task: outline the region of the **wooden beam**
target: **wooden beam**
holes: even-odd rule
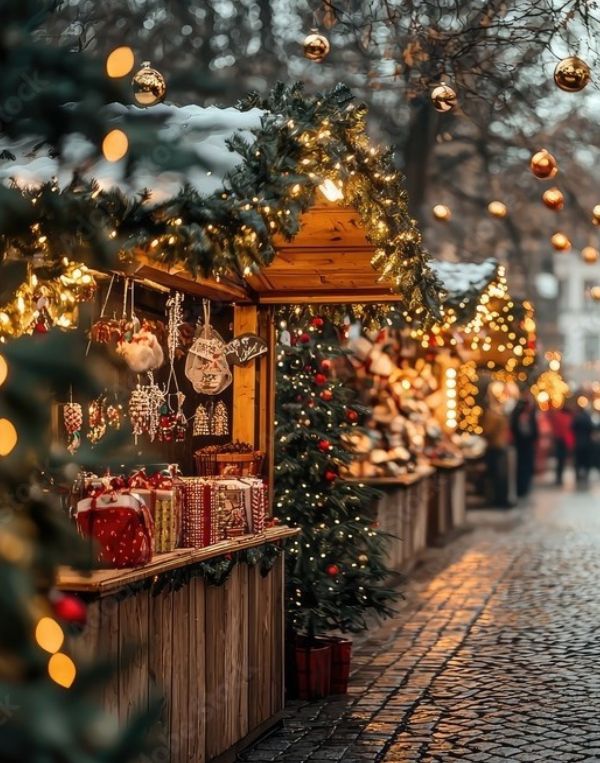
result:
[[[257,394],[257,361],[251,361],[244,366],[235,366],[233,372],[233,394],[234,400],[232,433],[233,439],[255,445],[256,398]],[[257,334],[258,330],[258,309],[255,305],[245,306],[236,305],[234,309],[234,337],[247,333]]]

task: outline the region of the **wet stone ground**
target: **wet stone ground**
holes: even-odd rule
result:
[[[241,761],[331,762],[388,761],[472,761],[478,763],[530,761],[600,761],[600,486],[586,493],[538,488],[528,506],[506,512],[475,512],[471,519],[475,529],[447,547],[429,551],[424,563],[410,575],[405,600],[396,616],[362,644],[353,661],[355,671],[348,696],[310,703],[290,703],[283,726],[242,755]]]

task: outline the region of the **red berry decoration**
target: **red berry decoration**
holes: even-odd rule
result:
[[[347,418],[350,422],[354,423],[359,420],[357,419],[359,418],[358,413],[354,410],[351,409],[347,411]]]
[[[324,475],[326,480],[329,482],[333,482],[337,479],[338,475],[335,471],[329,469],[327,470],[326,470]]]
[[[323,359],[320,364],[320,368],[325,371],[331,370],[332,366],[332,361],[328,359]]]
[[[322,328],[325,322],[323,318],[319,316],[315,316],[311,321],[311,325],[314,327],[319,329]]]
[[[60,620],[71,623],[83,626],[86,622],[87,618],[87,608],[84,602],[76,596],[64,594],[59,596],[53,603],[53,608],[55,616]]]
[[[317,373],[314,377],[314,381],[317,385],[321,386],[327,383],[327,378],[325,375],[321,373]]]
[[[328,390],[323,390],[320,394],[321,399],[325,401],[331,401],[333,397],[333,393],[331,390],[327,389]]]
[[[326,439],[323,439],[319,441],[318,446],[319,450],[323,451],[321,452],[326,452],[330,450],[332,446],[330,441]]]
[[[340,567],[336,564],[331,564],[327,566],[326,571],[327,574],[333,577],[337,576],[340,572]]]
[[[310,335],[306,333],[302,333],[299,338],[299,342],[306,344],[310,342]]]

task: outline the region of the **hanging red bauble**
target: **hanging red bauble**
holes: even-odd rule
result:
[[[57,599],[53,601],[53,608],[55,616],[60,620],[71,623],[83,626],[86,622],[87,618],[87,608],[84,602],[79,598],[75,596],[66,594],[62,594]]]
[[[300,342],[305,344],[310,342],[310,335],[307,333],[302,333],[299,338]]]
[[[326,568],[326,572],[329,576],[333,577],[337,576],[340,572],[340,567],[336,564],[329,564]]]
[[[545,149],[541,149],[532,156],[530,162],[530,169],[535,176],[540,179],[547,179],[555,177],[558,172],[558,166],[555,157]]]
[[[319,316],[315,316],[311,321],[311,325],[316,328],[322,328],[325,322],[323,318]]]
[[[357,421],[359,417],[358,413],[354,410],[350,409],[351,410],[348,410],[346,415],[348,420],[349,421],[353,423]]]
[[[324,474],[325,478],[328,482],[333,482],[337,479],[338,475],[337,472],[334,471],[330,469],[327,469]]]
[[[322,399],[325,401],[331,401],[333,397],[333,393],[331,390],[328,389],[324,390],[320,393],[321,400]]]
[[[314,377],[314,383],[320,386],[324,385],[327,381],[327,377],[324,374],[320,373],[316,373]]]
[[[321,452],[326,452],[330,450],[332,446],[330,441],[326,439],[323,439],[319,441],[318,446],[319,450],[323,451]]]
[[[326,371],[331,369],[332,365],[332,361],[328,359],[325,359],[321,361],[320,366],[321,369]]]

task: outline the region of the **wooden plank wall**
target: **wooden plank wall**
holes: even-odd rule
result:
[[[284,705],[283,669],[284,627],[283,560],[282,557],[264,578],[258,569],[239,563],[224,586],[211,587],[199,577],[176,591],[164,591],[155,595],[149,590],[136,591],[126,598],[108,596],[92,601],[88,608],[88,623],[81,634],[69,636],[68,648],[80,668],[100,658],[110,660],[117,668],[100,691],[104,707],[124,724],[156,697],[163,697],[157,756],[172,763],[205,763],[227,751],[282,710]]]

